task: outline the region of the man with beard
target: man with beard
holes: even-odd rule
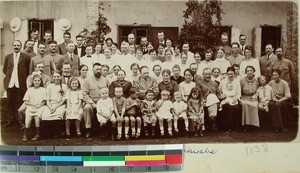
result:
[[[140,46],[144,55],[148,53],[148,48],[147,50],[148,42],[148,41],[146,37],[142,37],[140,42]]]
[[[37,63],[42,62],[44,65],[44,74],[49,75],[47,76],[52,76],[53,71],[57,70],[56,69],[55,64],[53,60],[50,56],[46,56],[45,52],[46,48],[46,45],[43,43],[39,43],[38,50],[38,55],[32,58],[30,64],[29,71],[30,75],[34,70],[34,67]]]
[[[30,57],[30,61],[32,57],[36,56],[36,54],[33,50],[34,42],[33,40],[26,40],[25,43],[25,47],[23,51],[21,52],[23,53]]]
[[[201,78],[201,76],[197,74],[198,70],[198,64],[196,63],[191,63],[189,68],[191,69],[193,77],[193,82],[197,83],[196,84],[200,82]]]
[[[86,133],[86,138],[90,138],[91,136],[92,119],[95,115],[96,112],[97,102],[100,98],[100,90],[103,88],[108,88],[109,86],[109,82],[106,78],[102,76],[102,67],[100,63],[97,63],[93,64],[93,70],[94,74],[89,76],[85,79],[84,84],[83,91],[85,96],[86,96],[84,100],[86,104],[85,105],[83,109],[83,114],[85,123]]]
[[[275,51],[275,53],[277,57],[278,58],[274,61],[272,69],[278,69],[282,72],[281,73],[280,77],[288,83],[290,88],[291,88],[291,83],[295,76],[295,71],[293,63],[289,60],[285,58],[283,58],[282,53],[283,53],[283,49],[279,47]]]
[[[14,119],[18,121],[20,123],[22,123],[19,118],[17,110],[21,105],[26,91],[26,79],[28,76],[29,69],[29,65],[30,61],[28,56],[24,53],[20,52],[22,45],[21,41],[17,40],[15,40],[12,45],[14,52],[6,56],[4,61],[3,68],[3,73],[5,74],[4,81],[4,89],[6,90],[7,94],[7,110],[6,114],[8,119],[4,126],[7,126],[12,125]]]
[[[231,55],[232,54],[232,50],[231,49],[229,45],[228,47],[228,34],[225,32],[224,31],[221,35],[221,45],[217,47],[223,47],[225,50],[225,57],[227,57]]]
[[[69,42],[67,45],[67,53],[63,56],[64,62],[67,62],[71,64],[71,73],[72,75],[77,77],[78,75],[79,77],[79,73],[80,61],[79,56],[78,56],[74,53],[75,45],[73,42]]]
[[[200,82],[196,83],[196,86],[200,88],[201,90],[201,96],[202,94],[204,101],[205,99],[205,105],[203,105],[207,108],[208,112],[209,122],[211,122],[212,126],[212,130],[213,130],[217,131],[216,122],[217,115],[218,109],[218,104],[221,97],[217,82],[211,80],[211,78],[212,72],[210,68],[205,68],[203,71],[203,79],[200,80]]]
[[[58,54],[56,50],[57,50],[57,43],[56,41],[52,41],[49,46],[50,49],[50,53],[46,56],[50,56],[52,58],[56,68],[56,70],[61,70],[62,68],[63,63],[64,59],[62,55]]]
[[[273,52],[274,50],[271,44],[267,44],[265,48],[266,55],[262,56],[259,60],[260,67],[261,73],[261,75],[265,76],[267,80],[268,83],[271,79],[271,74],[272,66],[274,62],[277,58],[277,57]]]
[[[64,42],[60,44],[59,44],[58,48],[60,56],[61,55],[63,55],[67,53],[67,49],[66,48],[68,43],[70,42],[71,38],[71,34],[69,32],[65,32],[63,35]]]

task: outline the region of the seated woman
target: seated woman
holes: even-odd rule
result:
[[[44,110],[41,117],[42,121],[50,121],[54,124],[51,124],[54,129],[54,137],[58,137],[59,133],[64,133],[62,132],[66,131],[61,128],[64,127],[64,116],[66,111],[65,98],[65,94],[68,88],[66,84],[62,84],[62,80],[61,75],[59,71],[55,71],[53,74],[53,79],[54,83],[50,84],[46,89],[47,98],[46,101],[46,105],[47,105]]]
[[[241,123],[241,114],[240,105],[238,104],[233,104],[227,103],[223,106],[222,115],[222,119],[220,120],[223,124],[224,123],[226,130],[229,132],[233,130],[235,131],[236,130],[240,127]],[[232,84],[233,88],[234,92],[235,90],[236,98],[239,100],[241,96],[241,90],[240,81],[235,78],[235,70],[233,67],[229,67],[228,66],[226,76],[227,74],[227,78],[223,79],[220,83],[219,88],[221,95],[221,99],[226,99],[225,96],[225,92],[226,94],[228,84]]]
[[[284,126],[288,126],[288,121],[291,116],[291,112],[293,108],[293,106],[291,98],[291,94],[290,89],[287,82],[280,78],[281,72],[280,70],[276,69],[274,69],[272,73],[272,79],[269,83],[273,90],[272,96],[272,100],[269,103],[269,107],[270,117],[272,125],[273,126],[276,133],[281,132],[283,132],[284,128]]]
[[[242,111],[242,124],[244,127],[244,131],[248,131],[248,127],[255,127],[253,126],[259,127],[259,126],[258,105],[256,91],[257,93],[258,84],[259,86],[258,82],[254,76],[255,72],[255,68],[252,66],[247,66],[245,69],[245,73],[248,75],[240,80],[242,97],[241,99]]]
[[[163,81],[158,84],[159,92],[160,94],[161,92],[161,91],[165,90],[170,92],[170,98],[168,98],[172,101],[173,101],[173,97],[175,92],[179,90],[179,88],[178,84],[174,81],[170,79],[171,75],[171,71],[169,69],[165,69],[162,71],[162,75]],[[158,99],[160,99],[159,97]]]

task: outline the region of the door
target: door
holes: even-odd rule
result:
[[[261,47],[261,55],[265,55],[265,46],[268,44],[272,44],[272,45],[274,49],[281,46],[281,33],[282,27],[281,25],[275,26],[263,25],[265,26],[261,26],[262,30],[261,41],[262,42]]]

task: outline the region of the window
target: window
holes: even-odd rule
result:
[[[139,44],[142,37],[147,37],[148,39],[149,35],[150,25],[131,26],[126,25],[120,25],[119,28],[118,45],[120,45],[122,41],[126,41],[129,39],[127,39],[129,34],[132,33],[135,35],[136,39],[136,44]]]
[[[281,25],[275,26],[264,25],[260,27],[262,28],[261,42],[261,55],[265,55],[265,46],[268,44],[272,44],[273,48],[276,49],[276,48],[281,46],[281,30],[282,26]]]
[[[44,32],[47,31],[51,31],[52,35],[52,37],[54,37],[54,27],[53,23],[54,19],[42,19],[44,20],[38,19],[29,19],[28,22],[28,38],[32,37],[30,35],[33,29],[34,30],[38,30],[39,32],[39,40],[43,41],[43,42],[45,41],[43,37]],[[52,38],[53,39],[54,41],[54,38]]]

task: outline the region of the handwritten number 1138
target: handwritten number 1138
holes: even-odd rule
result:
[[[247,156],[248,155],[252,155],[256,153],[267,152],[268,152],[268,148],[267,144],[263,144],[261,145],[256,145],[249,147],[246,146],[245,148]]]

